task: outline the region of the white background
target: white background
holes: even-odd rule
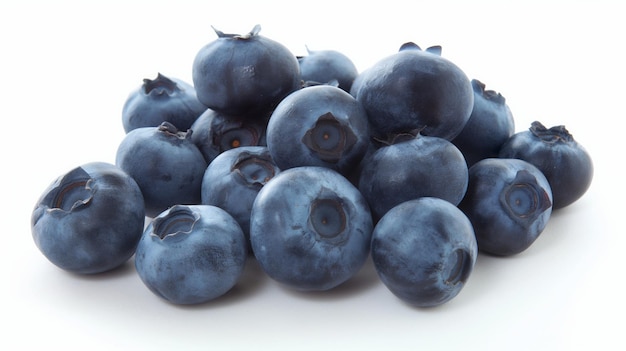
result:
[[[600,350],[623,349],[625,231],[622,226],[624,193],[622,177],[625,85],[623,8],[618,1],[423,2],[419,1],[344,2],[336,1],[221,1],[208,1],[92,2],[3,2],[0,6],[0,109],[2,121],[2,234],[0,316],[2,323],[0,349],[182,350],[271,349],[368,349],[567,350],[575,348]],[[37,198],[52,180],[76,166],[93,161],[112,162],[123,133],[120,110],[128,94],[146,78],[155,78],[158,72],[191,82],[191,64],[198,49],[215,38],[211,25],[225,32],[246,33],[258,22],[262,27],[261,34],[285,44],[296,55],[306,54],[306,49],[336,49],[351,57],[360,71],[396,50],[408,40],[423,46],[442,45],[443,56],[506,97],[520,132],[536,119],[548,126],[563,124],[592,155],[596,172],[591,188],[580,201],[555,213],[541,237],[526,251],[509,259],[480,255],[466,287],[451,302],[433,309],[415,309],[399,301],[381,284],[369,262],[355,278],[332,292],[307,294],[293,292],[274,283],[256,266],[250,263],[240,284],[219,300],[200,306],[182,307],[168,304],[151,293],[140,281],[130,260],[122,269],[96,276],[78,276],[56,269],[37,249],[30,234],[30,215]]]

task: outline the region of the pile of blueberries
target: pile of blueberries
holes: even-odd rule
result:
[[[359,73],[347,56],[335,50],[308,51],[306,56],[295,56],[283,45],[260,34],[258,24],[247,34],[230,34],[215,30],[218,37],[200,49],[192,64],[193,84],[159,74],[131,92],[123,106],[122,120],[126,135],[118,147],[115,164],[95,162],[80,166],[57,178],[43,193],[32,212],[31,233],[38,248],[57,267],[78,274],[95,274],[115,269],[133,257],[137,274],[150,291],[173,304],[201,304],[222,296],[240,281],[246,263],[253,259],[272,280],[298,291],[328,291],[351,279],[370,257],[382,282],[394,295],[411,306],[438,306],[457,296],[471,275],[479,251],[487,255],[510,256],[526,250],[543,231],[553,211],[574,203],[588,190],[594,173],[590,155],[563,126],[548,128],[536,121],[527,130],[516,133],[513,117],[504,97],[477,80],[470,80],[458,66],[441,56],[441,47],[422,48],[411,42]]]

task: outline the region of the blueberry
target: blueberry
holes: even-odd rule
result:
[[[560,209],[573,203],[583,196],[591,185],[594,171],[592,159],[587,150],[575,140],[570,132],[563,125],[547,128],[536,120],[528,130],[517,133],[510,138],[502,147],[499,153],[499,157],[522,159],[532,164],[543,172],[551,186],[553,198],[553,209]]]
[[[468,183],[468,169],[463,155],[452,143],[445,139],[417,134],[406,133],[398,135],[385,143],[362,160],[362,164],[358,180],[358,187],[368,202],[375,219],[378,219],[393,207],[403,202],[416,198],[429,196],[443,199],[457,205],[465,194]]]
[[[135,267],[143,283],[156,295],[174,304],[198,304],[213,300],[223,295],[236,285],[242,274],[247,258],[247,246],[242,230],[234,219],[225,211],[215,206],[199,205],[175,205],[158,215],[146,228],[137,247],[135,261]]]
[[[209,108],[226,114],[241,115],[267,112],[272,110],[285,96],[301,87],[301,81],[299,65],[296,57],[283,44],[258,34],[261,28],[258,24],[251,32],[243,35],[224,33],[215,29],[218,38],[210,42],[200,49],[193,62],[192,71],[192,77],[198,99]]]
[[[142,194],[138,185],[129,175],[114,165],[102,162],[91,162],[75,168],[58,178],[43,192],[32,213],[31,223],[32,235],[36,245],[48,260],[62,269],[73,273],[86,274],[100,273],[111,270],[125,263],[134,253],[144,227],[144,204]]]
[[[337,87],[329,85],[317,85],[301,89],[289,95],[281,101],[272,114],[267,127],[267,145],[274,161],[281,169],[286,169],[301,166],[314,166],[327,167],[345,175],[356,166],[366,152],[369,136],[367,116],[361,104],[348,93]]]
[[[241,116],[229,115],[208,109],[199,116],[192,126],[193,133],[191,136],[191,140],[200,150],[204,156],[206,161],[210,163],[216,156],[225,151],[236,148],[246,146],[266,146],[266,129],[269,116],[261,115],[255,118],[251,118],[248,116]]]
[[[372,233],[371,254],[376,271],[385,286],[396,296],[409,304],[421,307],[430,307],[440,305],[449,301],[458,295],[468,280],[475,264],[478,251],[477,244],[472,225],[467,217],[455,206],[444,200],[429,196],[401,203],[386,213],[376,225]]]
[[[327,83],[336,80],[338,83],[338,87],[349,93],[353,82],[359,74],[358,70],[350,58],[341,52],[334,50],[309,50],[307,47],[307,55],[297,57],[299,63],[302,81],[310,81],[322,83]]]
[[[469,183],[466,195],[459,205],[460,209],[468,216],[474,227],[479,249],[483,252],[501,256],[507,256],[517,254],[525,250],[533,244],[545,228],[552,212],[552,193],[549,183],[541,171],[531,164],[525,161],[517,159],[495,158],[488,158],[475,163],[469,170]]]
[[[515,125],[513,116],[509,107],[506,103],[506,99],[499,93],[492,90],[486,90],[484,83],[475,79],[471,81],[474,92],[474,104],[472,112],[468,121],[462,131],[452,141],[464,155],[469,167],[481,159],[493,157],[497,157],[501,147],[515,132]]]
[[[144,197],[146,216],[154,217],[169,207],[178,204],[199,204],[201,200],[201,187],[203,175],[208,165],[199,149],[190,139],[191,130],[184,132],[180,131],[170,123],[164,121],[159,127],[144,127],[135,129],[128,133],[118,147],[115,163],[135,180],[139,186]]]
[[[217,156],[208,166],[204,174],[201,191],[201,204],[217,206],[227,211],[237,221],[247,238],[249,238],[250,218],[253,203],[258,193],[263,186],[277,175],[280,171],[273,161],[267,148],[262,146],[243,146],[238,148],[227,150]]]
[[[159,72],[156,79],[144,79],[142,85],[130,93],[123,106],[122,117],[123,126],[126,133],[140,127],[155,127],[166,121],[171,123],[183,131],[189,129],[198,116],[206,110],[206,106],[198,101],[194,87],[179,79],[166,77]]]
[[[469,119],[473,106],[473,90],[469,79],[459,67],[450,61],[440,56],[440,49],[421,50],[415,46],[407,49],[404,45],[402,50],[382,59],[361,73],[356,80],[357,88],[350,91],[364,105],[372,128],[372,134],[377,137],[385,137],[389,134],[403,133],[416,129],[422,129],[422,134],[451,140],[459,134]]]
[[[309,166],[304,166],[284,170],[267,183],[259,192],[252,206],[250,229],[250,238],[252,250],[262,269],[272,278],[288,287],[302,291],[323,291],[331,289],[343,283],[355,275],[368,257],[373,226],[371,216],[366,202],[356,187],[340,174],[328,168]]]

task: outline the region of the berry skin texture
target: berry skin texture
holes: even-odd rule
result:
[[[157,127],[163,122],[169,122],[181,130],[189,129],[198,116],[208,108],[198,101],[195,90],[191,85],[179,79],[167,77],[159,73],[155,79],[145,79],[140,87],[130,93],[123,106],[122,117],[123,126],[126,133],[134,129],[142,127]]]
[[[552,209],[552,193],[549,183],[541,171],[531,164],[519,159],[488,158],[475,163],[469,170],[469,183],[466,195],[458,206],[467,216],[473,225],[479,249],[483,252],[499,256],[511,256],[522,252],[532,245],[543,231],[551,215]]]
[[[274,161],[282,170],[300,166],[313,166],[328,167],[344,175],[351,171],[360,161],[368,148],[369,128],[366,114],[361,104],[348,93],[337,87],[329,85],[317,85],[301,89],[285,97],[276,108],[270,118],[267,128],[267,145]]]
[[[258,24],[251,32],[244,35],[228,34],[215,30],[218,38],[202,47],[196,55],[192,67],[192,79],[199,100],[208,107],[219,112],[232,115],[242,115],[264,113],[272,110],[284,97],[302,86],[299,65],[296,57],[283,45],[273,40],[258,34],[261,28]]]
[[[174,125],[164,121],[160,126],[138,128],[128,133],[118,147],[115,163],[135,180],[141,189],[144,198],[146,215],[150,217],[154,217],[171,206],[178,204],[200,204],[202,179],[208,164],[200,151],[190,138],[192,130],[186,132],[178,131]]]
[[[217,156],[208,166],[204,174],[201,191],[201,204],[217,206],[227,211],[239,224],[247,239],[249,239],[250,217],[253,202],[261,188],[281,171],[273,161],[266,146],[243,146],[233,149],[227,150]]]
[[[591,156],[583,146],[576,141],[567,129],[563,125],[547,128],[536,120],[528,130],[517,133],[510,138],[502,147],[499,153],[499,157],[506,158],[515,158],[524,160],[532,164],[543,172],[551,186],[553,198],[553,209],[559,209],[571,205],[585,194],[592,182],[594,170]]]
[[[267,183],[259,192],[253,204],[250,223],[250,239],[253,253],[262,269],[273,279],[286,286],[299,291],[325,291],[340,285],[355,275],[365,262],[369,254],[371,235],[373,226],[371,216],[365,200],[356,188],[346,179],[335,171],[324,167],[304,166],[284,170]]]
[[[442,138],[425,136],[418,133],[417,135],[409,134],[397,135],[388,145],[384,145],[367,155],[363,160],[358,179],[358,188],[367,200],[375,220],[381,217],[393,207],[405,201],[427,196],[440,198],[446,200],[455,205],[461,201],[467,189],[468,183],[468,169],[462,153],[450,142]]]
[[[144,204],[142,194],[136,182],[121,169],[112,164],[100,162],[92,162],[73,169],[53,182],[43,193],[32,212],[31,225],[32,235],[36,245],[48,260],[63,270],[80,274],[93,274],[105,272],[121,266],[135,253],[135,249],[143,231],[144,221]]]
[[[391,134],[405,133],[419,128],[424,135],[438,137],[451,140],[459,134],[469,119],[473,106],[473,90],[469,79],[461,69],[450,61],[440,56],[439,52],[434,50],[420,50],[417,46],[405,45],[400,51],[385,58],[363,71],[355,83],[358,87],[350,91],[365,108],[371,125],[373,136],[383,138]]]
[[[444,200],[430,197],[424,197],[399,204],[386,213],[376,225],[372,235],[371,251],[373,263],[381,280],[392,293],[408,304],[420,307],[432,307],[446,303],[458,295],[468,280],[475,264],[478,251],[477,244],[472,225],[467,217],[455,206]]]
[[[215,206],[199,205],[175,205],[157,216],[146,228],[137,247],[135,259],[135,267],[143,283],[156,295],[174,304],[182,304],[187,305],[204,303],[215,299],[223,295],[235,286],[243,272],[247,257],[247,244],[241,229],[235,220],[225,211]]]
[[[333,81],[337,81],[338,87],[347,92],[350,92],[352,84],[358,75],[358,70],[349,57],[339,51],[333,50],[310,50],[307,48],[308,55],[297,57],[300,67],[301,77],[304,82],[328,83]]]
[[[469,167],[481,159],[493,157],[497,157],[501,147],[515,133],[515,125],[513,116],[510,109],[502,95],[492,90],[486,90],[484,84],[475,79],[471,81],[474,92],[474,106],[469,119],[462,131],[452,141],[459,149],[463,153]]]

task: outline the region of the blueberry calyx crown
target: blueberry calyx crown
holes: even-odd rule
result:
[[[51,189],[45,195],[41,202],[43,206],[33,212],[32,223],[37,223],[45,212],[60,214],[65,214],[85,208],[92,202],[94,190],[92,186],[93,181],[89,174],[81,167],[78,167],[73,170],[64,176],[59,178]]]
[[[253,28],[250,32],[242,35],[240,34],[225,33],[219,30],[212,26],[211,26],[219,38],[230,38],[235,39],[246,40],[251,38],[257,36],[261,29],[261,26],[258,24],[253,27]]]
[[[159,95],[172,95],[176,92],[181,90],[177,83],[165,76],[160,73],[158,73],[156,78],[152,80],[150,79],[143,79],[143,83],[142,87],[145,94],[148,95],[152,94]]]
[[[163,121],[158,127],[158,131],[170,136],[173,136],[179,139],[185,139],[189,137],[191,137],[192,131],[190,128],[187,132],[180,131],[171,123],[167,121]]]
[[[528,170],[520,170],[511,184],[501,193],[500,200],[503,207],[514,219],[524,222],[528,220],[532,220],[551,207],[552,203],[548,193],[537,185],[536,179]]]
[[[412,140],[417,138],[421,136],[421,132],[427,127],[425,125],[424,127],[418,128],[403,132],[386,134],[386,137],[382,138],[376,137],[372,137],[372,141],[379,147],[385,146],[389,146],[400,143]]]
[[[344,208],[343,201],[331,191],[323,188],[319,195],[311,204],[309,215],[309,224],[312,230],[318,235],[319,239],[336,243],[346,240],[346,228],[348,225],[348,217]]]
[[[264,152],[263,154],[253,154],[246,152],[242,152],[232,166],[230,171],[236,173],[248,184],[252,186],[261,187],[274,177],[279,170],[272,162],[268,152]]]
[[[326,162],[336,163],[340,160],[343,153],[349,151],[356,142],[357,138],[351,129],[346,127],[338,121],[331,111],[320,116],[313,127],[308,130],[302,138],[302,142],[322,160]]]
[[[153,227],[152,234],[157,236],[162,240],[168,237],[172,237],[181,234],[189,233],[193,230],[193,226],[199,218],[199,216],[190,210],[187,206],[180,205],[176,205],[171,207],[167,214],[155,218]]]
[[[565,127],[564,125],[555,126],[550,128],[546,128],[543,124],[537,121],[533,121],[529,129],[532,134],[540,139],[544,142],[549,143],[555,143],[562,142],[566,143],[575,141],[573,137]]]
[[[442,52],[442,47],[438,45],[429,47],[424,50],[422,50],[420,46],[413,42],[406,42],[400,46],[399,51],[412,50],[424,51],[430,53],[434,54],[438,56],[441,56]]]
[[[493,90],[486,90],[486,85],[480,81],[476,79],[472,79],[471,83],[473,88],[474,92],[482,96],[487,100],[503,105],[505,104],[506,100],[501,94]]]

